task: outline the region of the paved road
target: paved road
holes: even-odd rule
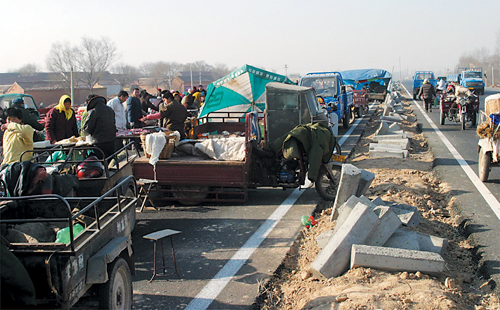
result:
[[[468,230],[471,239],[477,246],[477,252],[481,267],[481,271],[486,277],[490,275],[497,284],[500,280],[500,245],[498,241],[500,234],[500,203],[500,168],[493,168],[484,189],[478,178],[478,150],[477,145],[478,139],[475,128],[470,127],[469,122],[465,131],[461,129],[461,124],[447,122],[443,125],[439,125],[439,117],[440,113],[438,108],[426,114],[422,106],[422,101],[414,101],[412,107],[415,112],[435,156],[434,170],[440,179],[451,184],[456,199],[458,207],[469,221]],[[480,109],[484,111],[484,98],[489,95],[499,93],[500,89],[486,88],[484,96],[480,96]],[[451,143],[452,149],[457,150],[455,157],[440,137],[440,133]],[[411,92],[411,82],[402,83]],[[421,109],[416,106],[417,102]],[[410,99],[409,94],[405,96]]]
[[[192,207],[168,204],[163,206],[157,211],[147,211],[137,214],[137,224],[133,234],[137,274],[133,277],[134,293],[134,308],[139,309],[249,309],[259,294],[259,285],[269,279],[280,264],[302,227],[300,221],[301,215],[311,215],[320,199],[314,188],[300,191],[273,189],[259,189],[250,191],[248,201],[239,205],[225,204],[209,204]],[[142,238],[146,234],[167,228],[182,231],[180,235],[173,237],[180,280],[175,276],[157,277],[149,284],[153,268],[153,243]],[[360,136],[367,118],[354,121],[350,129],[339,128],[339,138],[342,145],[343,155],[348,155]],[[167,265],[172,265],[169,239],[164,242]]]

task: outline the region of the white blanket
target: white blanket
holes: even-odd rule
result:
[[[228,138],[224,138],[206,139],[203,141],[195,144],[195,148],[202,152],[206,154],[210,157],[216,160],[230,160],[243,161],[245,158],[245,137],[232,137]]]
[[[145,148],[146,146],[145,152],[151,155],[149,162],[153,166],[157,163],[159,159],[159,155],[163,149],[166,143],[166,137],[165,133],[161,132],[157,132],[157,133],[148,134],[146,137],[146,143]]]

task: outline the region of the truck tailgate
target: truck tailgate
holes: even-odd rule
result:
[[[166,160],[158,160],[156,167],[156,178],[161,185],[188,185],[211,186],[238,187],[245,187],[246,175],[246,161],[218,161],[210,159],[203,159],[199,157],[173,154],[171,158]],[[138,179],[155,179],[155,173],[153,167],[149,162],[149,159],[144,156],[134,161],[133,167],[133,174]]]

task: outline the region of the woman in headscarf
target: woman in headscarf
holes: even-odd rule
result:
[[[45,126],[46,130],[46,140],[48,140],[52,143],[75,136],[75,137],[79,136],[75,113],[71,108],[71,99],[68,95],[63,95],[60,99],[58,105],[53,108],[47,113]]]

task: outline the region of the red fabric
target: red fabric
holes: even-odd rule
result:
[[[149,120],[157,120],[161,118],[161,114],[159,111],[158,113],[150,114],[146,116],[146,119]]]

